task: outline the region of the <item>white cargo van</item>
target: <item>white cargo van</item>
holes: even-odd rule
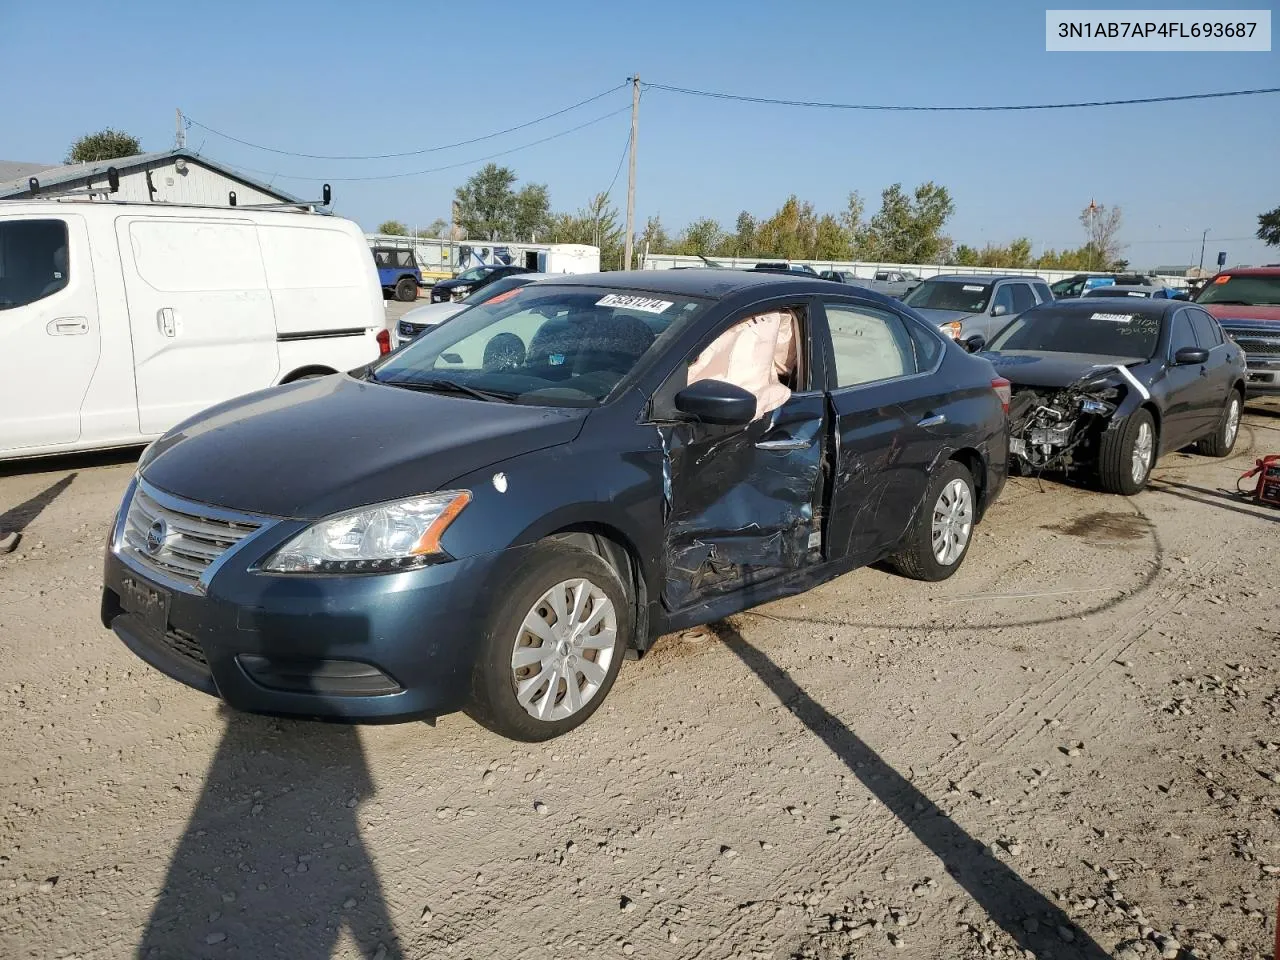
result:
[[[274,384],[356,368],[378,357],[385,318],[379,279],[362,232],[350,220],[304,212],[66,200],[0,201],[0,459],[138,444],[156,437],[182,420],[220,401]]]

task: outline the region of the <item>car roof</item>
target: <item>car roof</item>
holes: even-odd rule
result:
[[[793,273],[712,268],[691,268],[682,270],[613,271],[600,273],[564,275],[555,282],[563,285],[613,288],[636,292],[646,292],[718,299],[744,291],[750,291],[765,296],[775,292],[782,295],[793,293],[800,295],[816,292],[834,293],[832,284],[815,276]]]
[[[1280,266],[1265,266],[1261,267],[1228,268],[1220,271],[1216,276],[1227,275],[1260,276],[1280,276]]]
[[[1020,280],[1030,282],[1044,282],[1043,278],[1035,275],[988,274],[949,274],[926,278],[924,278],[949,282],[960,282],[973,283],[977,282],[988,283],[1005,280]]]
[[[1098,296],[1105,296],[1116,291],[1132,292],[1139,292],[1149,296],[1154,292],[1163,288],[1153,285],[1121,284],[1111,284],[1096,287],[1089,291],[1087,295]]]
[[[1109,302],[1107,297],[1100,297],[1083,297],[1049,301],[1034,308],[1026,313],[1038,312],[1059,311],[1087,313],[1098,312],[1114,312],[1119,310],[1119,304],[1124,303],[1123,313],[1147,316],[1162,316],[1166,313],[1187,306],[1187,302],[1161,298],[1115,298],[1115,302]]]

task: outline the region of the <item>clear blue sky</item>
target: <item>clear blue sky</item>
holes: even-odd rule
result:
[[[76,135],[110,125],[140,135],[146,150],[174,144],[174,109],[246,140],[308,153],[369,154],[408,150],[480,136],[554,110],[620,83],[635,70],[644,80],[744,94],[835,101],[950,104],[1022,103],[1153,96],[1280,85],[1280,53],[1046,53],[1043,5],[1023,2],[839,3],[682,2],[358,5],[327,0],[190,4],[136,0],[117,7],[63,0],[53,17],[39,5],[0,2],[0,61],[12,83],[0,113],[0,159],[59,162]],[[946,230],[958,241],[978,245],[1028,235],[1035,248],[1075,246],[1084,240],[1076,216],[1089,199],[1122,206],[1127,253],[1136,266],[1198,261],[1201,231],[1209,228],[1208,263],[1224,248],[1233,263],[1280,261],[1255,240],[1215,240],[1253,236],[1257,214],[1280,204],[1280,95],[1178,104],[1005,114],[871,114],[750,105],[648,92],[641,106],[637,219],[659,213],[671,232],[698,216],[713,216],[730,228],[739,209],[767,216],[793,191],[823,211],[840,211],[850,190],[861,191],[872,213],[884,185],[934,180],[952,190],[957,212]],[[343,183],[336,178],[417,170],[463,161],[527,143],[627,105],[629,93],[623,92],[535,127],[469,147],[395,160],[352,162],[304,160],[252,150],[192,127],[188,145],[235,166],[272,173],[283,188],[308,197],[333,178],[338,211],[370,228],[390,217],[421,226],[448,213],[451,192],[479,165],[383,182]],[[610,183],[623,151],[629,121],[625,112],[568,136],[500,158],[524,180],[548,183],[555,209],[574,209]],[[613,191],[622,207],[625,168]]]

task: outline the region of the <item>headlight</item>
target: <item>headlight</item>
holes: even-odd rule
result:
[[[938,328],[940,331],[954,339],[958,340],[962,331],[963,325],[961,321],[951,321],[951,322],[940,324]]]
[[[470,491],[441,492],[353,510],[315,522],[278,548],[263,564],[261,570],[279,573],[374,573],[395,571],[422,566],[441,553],[440,537],[471,500]]]

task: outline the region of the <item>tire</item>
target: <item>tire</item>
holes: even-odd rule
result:
[[[969,549],[976,520],[976,498],[972,474],[962,463],[949,461],[939,470],[933,474],[920,507],[903,542],[901,551],[887,559],[888,564],[903,576],[922,581],[935,582],[947,579],[959,569]],[[934,545],[937,535],[943,538],[940,544]]]
[[[1155,463],[1158,446],[1158,435],[1151,413],[1144,409],[1140,409],[1129,417],[1123,428],[1116,430],[1109,429],[1103,432],[1099,452],[1099,478],[1101,487],[1105,492],[1130,496],[1136,494],[1145,487]],[[1145,454],[1138,448],[1145,445]]]
[[[1200,440],[1197,446],[1200,453],[1206,456],[1222,458],[1230,455],[1238,438],[1240,418],[1243,406],[1243,402],[1240,391],[1233,389],[1215,426],[1213,434]]]
[[[634,610],[623,585],[614,569],[594,553],[553,541],[546,541],[529,548],[505,583],[484,630],[473,674],[471,702],[465,711],[476,721],[496,733],[517,741],[536,742],[558,737],[585,722],[604,700],[615,680],[634,629]],[[577,622],[586,624],[603,609],[602,619],[577,635],[578,641],[562,637],[555,627],[562,622],[553,605],[558,590],[566,617],[572,617],[577,589],[585,583],[584,612]],[[584,699],[574,708],[571,689]],[[557,638],[567,641],[570,646],[550,647]],[[528,629],[530,622],[546,634],[539,636]],[[572,682],[562,671],[567,667],[572,671]],[[586,664],[603,665],[587,671]],[[614,634],[608,644],[610,624]]]
[[[395,287],[395,297],[398,301],[405,302],[411,302],[416,300],[418,289],[416,281],[411,277],[402,277],[397,283]]]

